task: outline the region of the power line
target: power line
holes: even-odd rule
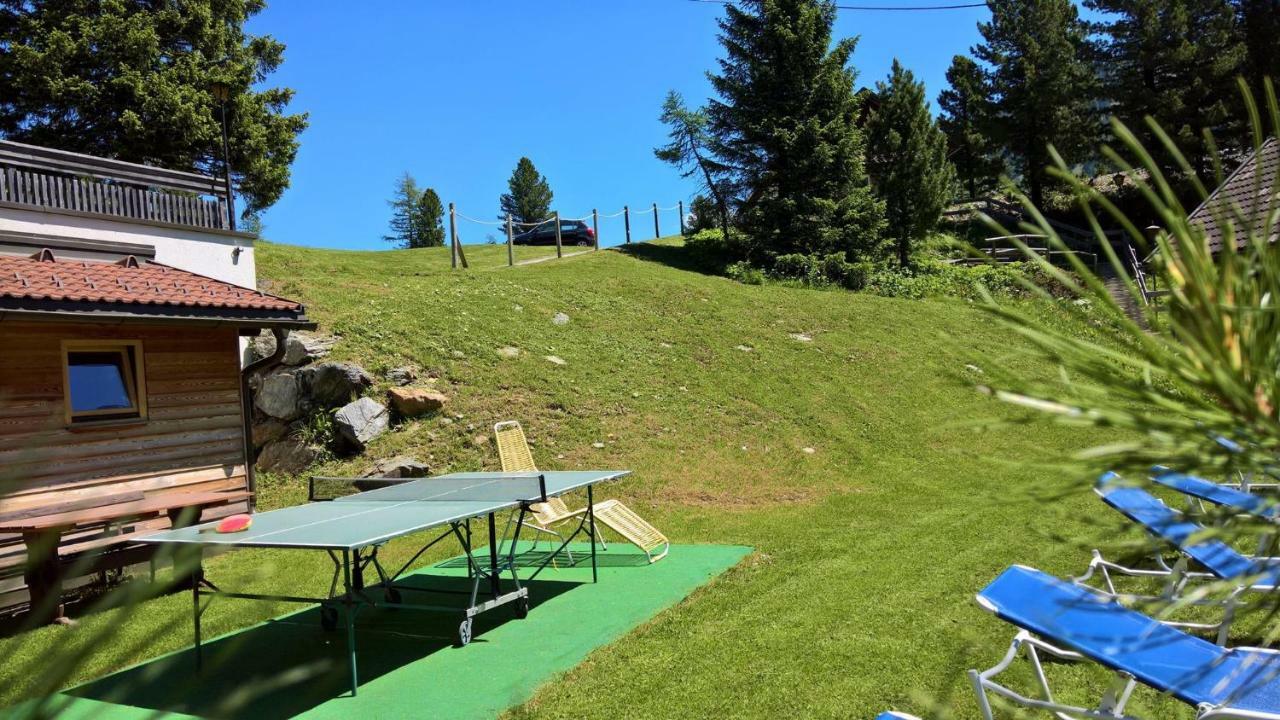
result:
[[[987,2],[924,6],[875,6],[853,5],[835,5],[836,9],[843,10],[868,11],[931,11],[965,9],[987,7]],[[690,0],[696,2],[725,5],[732,4],[729,0]]]

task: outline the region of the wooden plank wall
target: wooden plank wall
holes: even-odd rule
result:
[[[0,322],[0,512],[96,496],[139,490],[147,495],[184,490],[241,490],[247,488],[239,382],[239,344],[235,329],[22,322]],[[61,350],[61,340],[112,339],[140,340],[143,348],[149,419],[139,423],[68,428],[65,423]],[[23,547],[18,537],[0,534],[0,608],[10,603],[15,591],[22,591]],[[243,503],[209,514],[214,517],[245,509]],[[163,529],[168,520],[156,520],[151,524]]]

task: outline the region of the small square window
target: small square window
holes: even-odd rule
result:
[[[145,388],[142,371],[141,344],[136,341],[108,342],[88,342],[66,341],[63,345],[64,370],[67,418],[69,423],[75,424],[93,421],[145,418]]]

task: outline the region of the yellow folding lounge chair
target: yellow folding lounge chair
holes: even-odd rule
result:
[[[619,501],[611,499],[595,504],[592,509],[596,521],[612,530],[645,553],[651,564],[668,554],[670,542],[663,534]],[[505,421],[495,424],[494,429],[503,472],[525,472],[537,470],[527,441],[519,421]],[[587,512],[587,508],[571,511],[562,498],[556,497],[531,506],[532,518],[523,524],[536,531],[561,537],[551,526]]]

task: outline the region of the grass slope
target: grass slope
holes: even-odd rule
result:
[[[368,457],[330,463],[325,472],[361,471],[373,458],[411,452],[441,471],[497,467],[496,452],[483,438],[498,419],[522,419],[545,468],[627,467],[635,476],[602,494],[621,497],[679,542],[753,545],[758,551],[702,591],[589,659],[509,715],[520,718],[641,717],[869,717],[889,706],[924,714],[932,701],[954,702],[954,718],[978,717],[963,671],[998,660],[1013,633],[974,605],[972,594],[1010,563],[1027,563],[1058,574],[1077,573],[1087,562],[1086,546],[1105,541],[1105,532],[1084,520],[1101,512],[1086,483],[1001,458],[1057,458],[1102,440],[1097,434],[1040,423],[1002,430],[982,430],[974,420],[1014,415],[973,390],[974,367],[998,364],[1049,373],[1025,355],[1023,343],[963,300],[907,301],[844,292],[743,285],[679,268],[679,250],[669,244],[645,246],[630,254],[611,250],[508,270],[503,247],[471,248],[472,272],[451,272],[443,250],[366,253],[311,250],[263,243],[258,250],[259,275],[272,291],[303,299],[325,330],[343,335],[334,357],[359,362],[376,373],[408,362],[439,374],[437,385],[452,397],[448,417],[411,422],[375,442]],[[94,651],[82,676],[94,675],[186,644],[187,597],[153,600],[129,623],[119,646]],[[285,582],[314,583],[321,568],[284,560],[266,569],[233,555],[217,559],[215,571],[267,587]],[[224,602],[205,615],[210,635],[283,611],[283,607]],[[1062,699],[1082,701],[1105,688],[1108,678],[1082,667],[1054,667]],[[0,652],[27,663],[63,629],[50,627],[0,644]],[[271,477],[262,484],[266,503],[300,502],[300,481]],[[1150,694],[1136,697],[1132,711],[1163,717],[1192,717],[1174,704]],[[1035,500],[1038,490],[1074,488],[1052,504]],[[514,360],[496,353],[505,345],[522,350]],[[112,622],[111,612],[87,618],[85,624]],[[11,686],[0,690],[8,701],[24,692]],[[571,316],[566,325],[551,322],[558,311]]]

